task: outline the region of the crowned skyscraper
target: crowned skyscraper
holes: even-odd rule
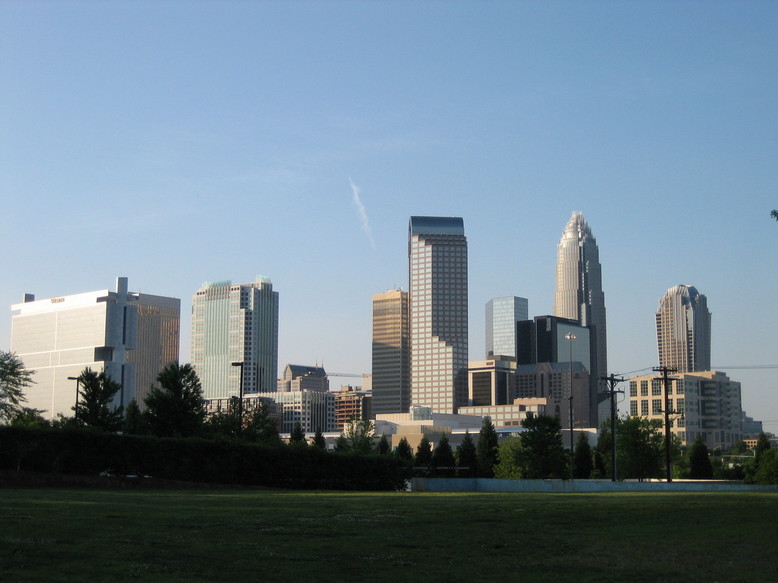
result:
[[[600,422],[611,415],[607,402],[598,403],[599,394],[606,390],[605,383],[599,378],[607,375],[606,313],[598,247],[590,228],[581,212],[573,212],[571,217],[565,228],[558,247],[558,255],[556,273],[556,288],[554,304],[554,315],[560,317],[578,321],[582,325],[590,328],[592,354],[590,375],[596,382],[592,382],[591,404],[598,409]]]
[[[695,287],[688,285],[678,285],[669,289],[660,300],[656,316],[658,349],[660,366],[673,368],[679,373],[707,371],[711,368],[711,315],[707,307],[707,299]]]
[[[409,227],[410,327],[411,337],[411,404],[431,407],[433,412],[454,414],[459,407],[467,404],[468,332],[468,307],[467,242],[462,218],[448,217],[411,217]]]

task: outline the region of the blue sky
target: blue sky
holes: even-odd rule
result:
[[[713,316],[713,365],[735,367],[777,364],[778,225],[768,214],[778,203],[778,9],[774,2],[178,2],[3,1],[0,5],[0,237],[7,259],[0,285],[0,303],[10,307],[27,291],[43,298],[112,287],[116,276],[129,276],[131,289],[182,298],[182,359],[188,359],[190,297],[205,280],[252,281],[257,274],[269,276],[280,295],[280,365],[322,363],[330,371],[362,373],[370,370],[371,294],[407,285],[407,222],[410,215],[463,216],[469,242],[471,359],[484,358],[484,303],[503,294],[527,297],[532,317],[552,311],[556,246],[572,210],[582,210],[599,243],[608,313],[609,363],[613,373],[626,373],[657,366],[654,315],[659,298],[676,283],[694,284],[707,297]],[[743,383],[743,407],[778,433],[778,369],[728,368],[731,377]],[[10,309],[0,325],[0,348],[10,347]]]

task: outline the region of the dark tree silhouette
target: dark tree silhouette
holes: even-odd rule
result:
[[[159,436],[193,436],[202,433],[205,416],[204,403],[200,381],[193,367],[189,364],[180,365],[176,363],[171,363],[164,368],[157,377],[158,386],[153,386],[145,400],[146,408],[146,415],[152,432]]]
[[[121,389],[121,385],[113,380],[103,372],[98,373],[87,367],[79,376],[79,399],[77,404],[72,408],[79,425],[90,427],[104,431],[113,432],[120,429],[123,417],[121,407],[113,408],[111,404],[116,394]]]

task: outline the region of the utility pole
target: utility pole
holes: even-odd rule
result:
[[[615,397],[616,393],[623,393],[623,391],[616,391],[615,387],[617,383],[623,382],[627,379],[622,378],[618,378],[613,374],[606,377],[601,377],[601,380],[605,380],[609,385],[609,392],[611,408],[611,435],[612,475],[611,480],[616,483],[617,479],[617,463],[616,440],[616,422],[617,418],[616,411],[616,404]]]
[[[664,412],[665,446],[666,478],[668,483],[672,482],[671,463],[671,443],[670,420],[670,414],[676,411],[670,411],[669,402],[669,385],[670,381],[669,374],[677,372],[677,369],[671,368],[663,366],[653,368],[653,372],[661,372],[664,390]]]

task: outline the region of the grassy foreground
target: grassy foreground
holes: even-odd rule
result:
[[[778,577],[778,494],[482,494],[356,493],[226,490],[1,489],[0,494],[0,581],[220,581],[227,582],[250,581],[511,581],[746,582],[773,581]]]

